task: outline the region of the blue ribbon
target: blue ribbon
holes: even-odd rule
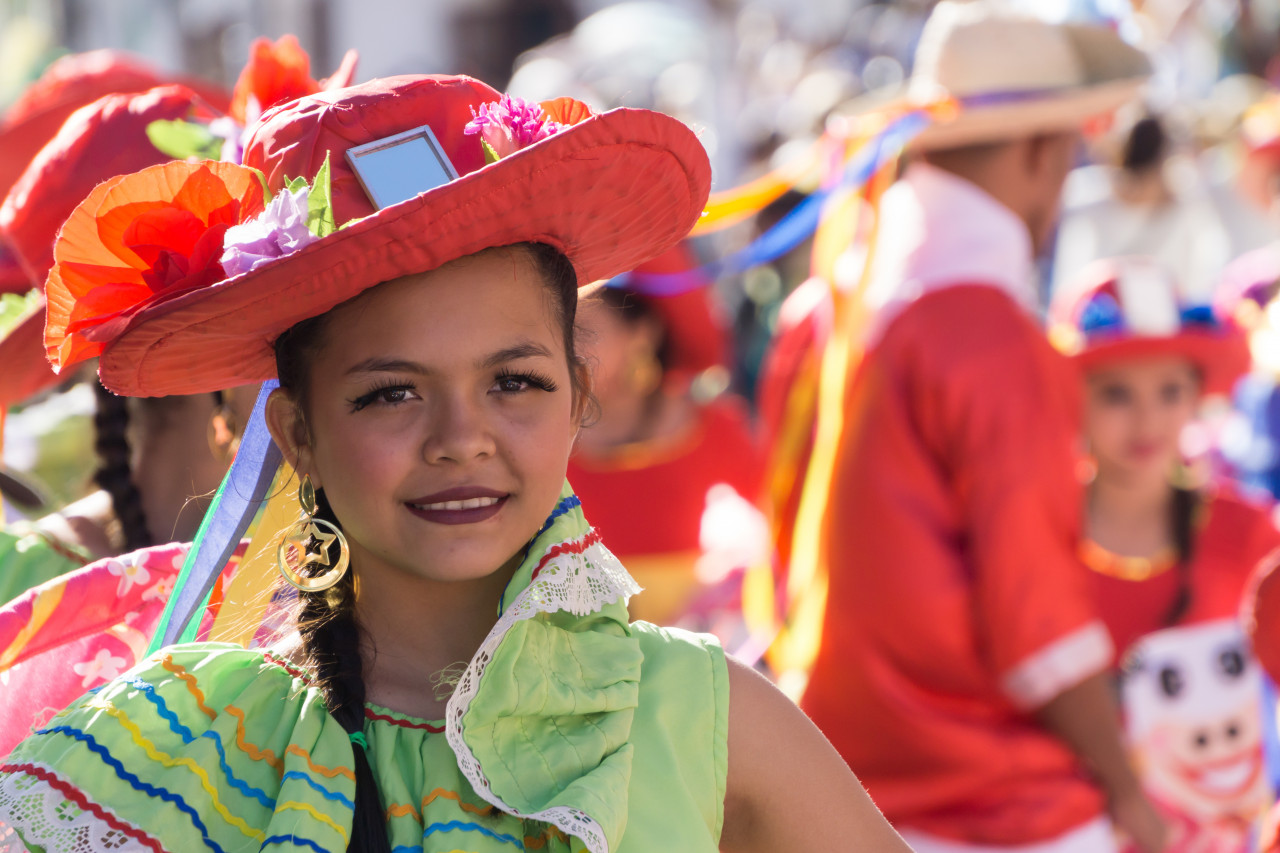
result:
[[[193,641],[213,586],[243,537],[264,499],[282,459],[282,454],[272,439],[265,423],[265,405],[270,393],[278,387],[278,380],[269,380],[263,384],[233,462],[201,524],[147,653],[175,643]]]
[[[606,281],[606,286],[633,290],[645,296],[674,296],[704,285],[721,276],[738,274],[770,262],[793,250],[815,232],[822,219],[825,202],[837,192],[864,186],[878,170],[929,125],[930,117],[924,111],[915,111],[898,117],[860,148],[844,167],[839,179],[809,195],[772,227],[742,249],[726,257],[693,269],[674,273],[627,273]]]

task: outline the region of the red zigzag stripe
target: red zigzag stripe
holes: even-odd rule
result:
[[[599,542],[601,538],[599,532],[593,527],[586,536],[576,542],[570,543],[562,543],[554,547],[544,555],[533,572],[531,580],[537,578],[540,572],[550,560],[562,554],[569,553],[580,554],[589,547]]]
[[[38,778],[63,794],[65,798],[84,810],[89,812],[119,832],[138,841],[157,853],[167,853],[158,841],[140,830],[122,821],[85,796],[80,790],[62,780],[52,773],[38,766],[30,764],[2,764],[0,768],[0,773],[20,772]]]

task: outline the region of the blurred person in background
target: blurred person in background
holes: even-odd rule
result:
[[[1032,261],[1055,225],[1062,183],[1074,161],[1080,126],[1132,98],[1150,70],[1145,57],[1106,28],[1057,26],[1004,13],[993,4],[941,2],[924,28],[907,97],[919,105],[947,95],[959,102],[957,117],[924,130],[901,180],[885,194],[866,296],[873,312],[864,353],[850,381],[823,527],[830,582],[820,646],[801,704],[831,739],[903,836],[917,851],[1102,851],[1115,849],[1112,823],[1131,834],[1145,851],[1164,850],[1166,828],[1143,793],[1127,760],[1108,674],[1113,649],[1076,562],[1080,506],[1071,463],[1078,409],[1066,388],[1072,369],[1048,344],[1036,320]]]
[[[1216,190],[1196,160],[1177,139],[1176,121],[1149,111],[1134,110],[1110,135],[1111,143],[1098,145],[1107,161],[1104,165],[1085,167],[1072,173],[1064,193],[1064,210],[1054,254],[1053,281],[1055,288],[1074,278],[1094,260],[1134,255],[1153,257],[1168,268],[1178,270],[1186,292],[1207,303],[1224,266],[1236,256],[1263,243],[1268,232],[1266,222],[1234,193]]]
[[[582,350],[593,365],[593,390],[599,413],[580,433],[569,467],[569,478],[596,525],[645,591],[629,604],[633,616],[660,624],[688,624],[718,630],[726,641],[733,639],[733,618],[741,610],[731,585],[707,596],[715,585],[761,556],[742,549],[764,542],[763,520],[752,506],[760,485],[761,457],[743,401],[728,391],[729,339],[706,279],[683,244],[636,270],[609,282],[581,306]],[[670,290],[682,274],[690,280]]]
[[[1249,850],[1254,821],[1270,795],[1263,765],[1262,683],[1238,619],[1249,575],[1280,542],[1267,499],[1249,499],[1226,484],[1213,488],[1195,484],[1185,473],[1181,440],[1207,393],[1224,393],[1248,366],[1248,351],[1240,331],[1218,321],[1207,303],[1195,304],[1184,297],[1173,277],[1156,259],[1135,257],[1095,262],[1058,293],[1051,316],[1050,338],[1082,370],[1085,392],[1084,442],[1087,454],[1085,533],[1080,552],[1101,613],[1116,646],[1123,709],[1134,765],[1141,768],[1143,786],[1172,826],[1170,850],[1239,853]]]
[[[594,363],[598,416],[580,433],[568,474],[594,523],[609,536],[610,548],[625,560],[645,591],[630,603],[634,617],[717,632],[730,645],[738,635],[739,615],[736,581],[744,565],[757,560],[765,538],[763,519],[754,508],[763,463],[743,399],[729,390],[734,353],[722,298],[687,242],[610,283],[582,303],[583,350]],[[715,72],[726,64],[715,18],[702,6],[627,2],[601,9],[580,22],[572,31],[526,53],[518,60],[510,87],[513,93],[536,101],[562,91],[602,108],[625,106],[660,110],[698,129],[713,161],[731,171],[738,150],[714,132],[740,80]]]

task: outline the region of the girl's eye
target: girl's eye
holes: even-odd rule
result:
[[[1111,406],[1116,406],[1125,405],[1130,402],[1131,396],[1128,389],[1122,386],[1105,386],[1100,390],[1099,395],[1102,402]]]
[[[551,392],[556,390],[557,386],[550,378],[531,372],[524,373],[505,373],[498,376],[495,381],[494,390],[501,394],[518,394],[533,389]]]
[[[348,401],[353,412],[362,410],[372,404],[395,406],[415,398],[413,385],[395,384],[374,389],[352,400]]]

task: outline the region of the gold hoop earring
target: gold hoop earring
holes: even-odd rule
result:
[[[283,532],[277,551],[278,570],[288,583],[304,592],[319,592],[331,588],[343,578],[349,568],[349,546],[340,529],[326,520],[314,518],[316,512],[315,491],[308,475],[304,475],[299,491],[299,500],[302,510],[302,517]],[[305,576],[301,572],[309,567],[316,569],[331,567],[328,572],[314,577]],[[336,543],[339,552],[337,566],[332,565],[329,549]]]

